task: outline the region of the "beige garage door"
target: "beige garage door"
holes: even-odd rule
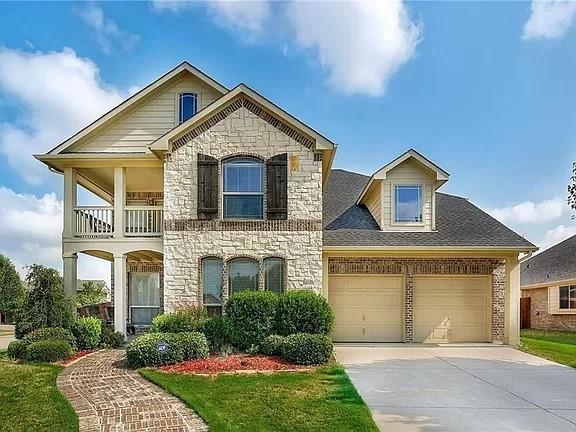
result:
[[[485,342],[489,340],[489,322],[490,300],[489,293],[490,279],[486,277],[414,277],[414,342],[442,343],[453,342]]]
[[[395,276],[345,276],[329,276],[329,301],[335,314],[335,322],[333,335],[334,341],[347,342],[401,342],[403,337],[403,278]]]

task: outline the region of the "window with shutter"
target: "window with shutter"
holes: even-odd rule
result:
[[[218,162],[216,158],[207,155],[197,154],[197,193],[198,197],[197,212],[198,219],[216,219],[218,210]]]
[[[287,154],[285,153],[272,157],[266,161],[267,191],[267,219],[287,219],[288,192],[287,187]]]

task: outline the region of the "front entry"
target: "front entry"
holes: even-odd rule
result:
[[[403,338],[403,277],[399,276],[365,275],[334,275],[329,277],[329,302],[335,314],[333,337],[334,341],[341,342],[401,342]]]

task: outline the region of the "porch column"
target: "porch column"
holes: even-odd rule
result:
[[[405,285],[404,288],[404,341],[407,343],[413,343],[414,339],[413,310],[413,295],[414,291],[413,276],[413,268],[409,266],[405,269],[404,280]]]
[[[75,231],[75,223],[74,210],[77,204],[77,176],[76,169],[72,168],[64,168],[63,206],[63,238],[69,238],[74,237]]]
[[[115,167],[114,170],[114,238],[120,238],[124,237],[124,227],[126,196],[126,173],[124,167]]]
[[[519,346],[520,336],[520,265],[517,255],[506,259],[505,268],[505,300],[504,304],[505,308],[504,317],[504,342],[515,347]]]
[[[113,301],[114,311],[114,329],[126,335],[126,324],[127,318],[126,313],[127,307],[126,300],[127,288],[126,284],[127,278],[126,255],[114,255],[114,297]]]
[[[63,256],[63,273],[64,291],[67,297],[71,298],[75,304],[76,300],[77,286],[77,254],[76,253],[72,254]]]

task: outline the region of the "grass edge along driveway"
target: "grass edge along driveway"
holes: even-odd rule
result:
[[[343,369],[340,365],[330,365],[311,372],[282,372],[271,374],[243,374],[208,377],[174,373],[166,373],[150,369],[143,369],[139,372],[146,378],[180,399],[199,414],[209,426],[211,431],[273,431],[277,432],[300,431],[378,431],[367,406],[366,406]]]
[[[520,349],[525,352],[571,367],[576,368],[576,332],[564,331],[529,330],[521,330],[521,342]]]

